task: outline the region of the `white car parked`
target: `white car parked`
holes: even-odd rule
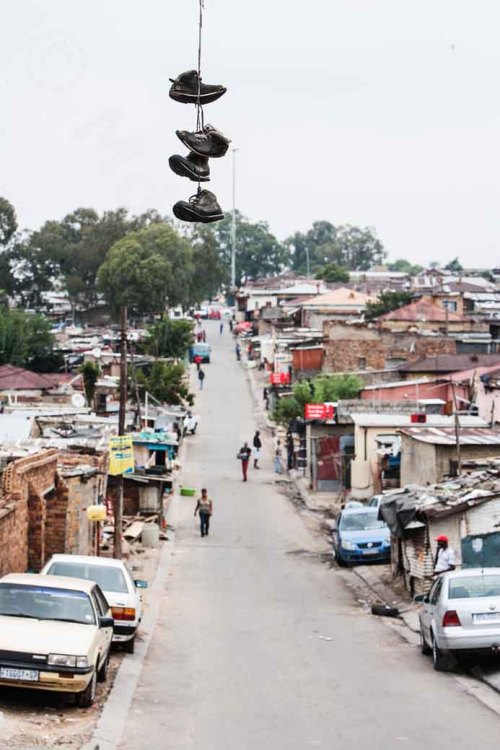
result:
[[[122,643],[125,650],[131,654],[134,650],[136,633],[142,618],[142,603],[139,589],[147,588],[147,583],[142,580],[134,580],[126,564],[120,560],[100,557],[57,554],[48,561],[41,572],[44,574],[66,576],[94,581],[100,586],[110,606],[114,622],[113,642]]]
[[[10,574],[0,579],[0,686],[5,686],[74,693],[80,707],[89,707],[94,703],[97,681],[106,681],[113,625],[110,609],[99,586],[93,582],[70,578],[31,574]]]

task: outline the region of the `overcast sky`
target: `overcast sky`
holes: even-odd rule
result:
[[[392,258],[445,262],[457,255],[469,266],[500,265],[500,150],[499,145],[500,1],[490,0],[206,0],[202,75],[206,83],[225,83],[229,90],[221,100],[205,107],[206,120],[224,132],[237,148],[237,207],[252,220],[266,220],[278,238],[308,228],[316,220],[374,226]],[[151,207],[169,215],[174,201],[190,197],[194,184],[169,172],[168,155],[186,152],[175,135],[175,128],[194,129],[194,108],[168,99],[169,78],[196,66],[198,0],[1,0],[0,53],[0,193],[14,202],[22,226],[35,228],[48,218],[60,218],[80,205],[109,210],[123,205],[135,212]],[[212,189],[225,209],[231,208],[231,155],[212,163]]]

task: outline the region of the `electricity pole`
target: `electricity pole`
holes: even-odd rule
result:
[[[127,307],[123,304],[120,308],[120,397],[119,418],[118,433],[120,437],[125,435],[126,406],[127,402]],[[122,522],[123,510],[124,478],[122,473],[118,477],[117,494],[114,506],[114,558],[122,559]]]
[[[231,290],[234,295],[236,288],[236,153],[238,149],[234,148],[232,150],[233,159],[232,162],[232,214],[231,237]]]

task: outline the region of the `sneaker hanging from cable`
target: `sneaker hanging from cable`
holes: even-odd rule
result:
[[[183,130],[177,130],[176,133],[179,138],[186,147],[193,152],[201,156],[206,156],[210,158],[219,158],[225,155],[229,147],[230,141],[222,133],[212,126],[208,124],[202,127],[202,129],[196,132],[191,132]]]
[[[173,172],[178,175],[189,179],[196,182],[206,182],[210,181],[210,170],[208,157],[197,154],[191,151],[187,156],[173,155],[169,158],[169,165]]]
[[[223,219],[224,215],[215,195],[209,191],[204,189],[198,191],[196,195],[192,196],[188,201],[178,201],[173,207],[174,216],[182,221],[191,222],[212,223]]]
[[[215,101],[221,97],[227,91],[226,87],[219,85],[210,85],[202,83],[201,79],[196,70],[191,70],[180,74],[176,79],[169,79],[172,83],[169,94],[170,98],[181,103],[188,103],[204,105]]]

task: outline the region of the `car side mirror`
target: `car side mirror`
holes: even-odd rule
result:
[[[416,603],[424,603],[428,601],[427,596],[428,595],[422,594],[418,595],[415,595],[412,600]]]
[[[100,616],[102,617],[99,617],[99,628],[103,629],[112,628],[114,627],[114,622],[113,617],[104,616]]]
[[[140,589],[144,589],[148,588],[148,584],[145,580],[139,579],[137,579],[134,581],[136,588]]]

